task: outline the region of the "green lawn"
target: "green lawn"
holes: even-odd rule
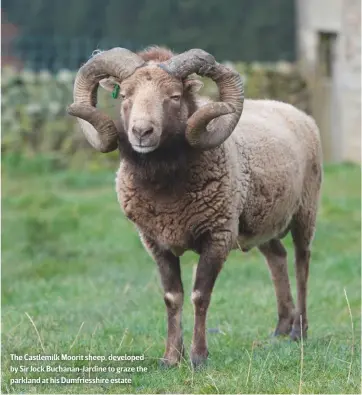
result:
[[[132,225],[120,212],[114,189],[115,170],[74,171],[56,170],[37,161],[22,162],[15,167],[4,159],[2,179],[2,393],[13,393],[289,393],[360,393],[360,204],[360,170],[358,166],[348,165],[327,167],[317,231],[312,251],[309,287],[309,339],[303,345],[269,338],[276,322],[276,309],[273,289],[267,268],[257,250],[245,254],[237,251],[232,253],[217,282],[209,312],[208,327],[214,329],[208,334],[210,357],[207,369],[193,372],[187,359],[177,368],[166,370],[158,367],[158,358],[162,356],[166,329],[165,312],[156,266],[144,250]],[[145,354],[145,361],[136,363],[102,362],[61,362],[61,366],[147,366],[147,373],[115,374],[85,373],[84,377],[132,378],[132,384],[10,384],[11,379],[23,377],[35,378],[74,377],[70,374],[50,373],[10,373],[10,367],[51,365],[58,366],[59,362],[43,362],[11,361],[10,353],[19,355],[54,354],[67,353],[73,355]],[[190,346],[193,321],[192,306],[190,301],[192,272],[197,256],[189,252],[182,258],[183,276],[186,294],[184,312],[184,335],[187,352]],[[295,286],[291,241],[289,235],[286,240],[293,290]]]

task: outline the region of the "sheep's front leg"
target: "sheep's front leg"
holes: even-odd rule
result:
[[[165,366],[171,366],[177,364],[183,355],[184,351],[181,320],[183,300],[184,292],[181,277],[180,262],[179,258],[173,255],[171,251],[161,249],[157,244],[143,236],[142,240],[145,246],[149,251],[157,263],[164,291],[164,301],[167,309],[168,325],[168,330],[166,346],[166,350],[163,357],[162,362]]]
[[[166,305],[168,321],[168,332],[167,337],[166,350],[162,361],[165,365],[170,366],[177,364],[183,355],[184,351],[181,319],[182,315],[183,295],[184,297],[180,268],[180,262],[179,258],[174,256],[170,251],[166,251],[158,255],[157,262],[164,290],[164,300]]]
[[[227,257],[231,247],[231,234],[227,231],[213,236],[203,243],[202,250],[196,272],[196,276],[192,294],[192,301],[194,305],[194,329],[191,350],[191,361],[193,366],[196,367],[205,362],[208,356],[208,352],[206,336],[206,321],[207,311],[210,303],[212,291],[217,277]]]

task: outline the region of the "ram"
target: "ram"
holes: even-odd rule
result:
[[[290,335],[293,340],[307,334],[307,288],[311,243],[314,233],[322,176],[321,148],[318,129],[312,118],[287,103],[268,100],[244,100],[242,80],[238,73],[215,61],[213,56],[200,49],[193,49],[177,55],[163,48],[153,47],[136,54],[122,48],[116,48],[96,54],[78,70],[74,87],[74,102],[68,109],[69,114],[76,116],[88,141],[99,151],[108,152],[119,149],[121,161],[116,180],[116,189],[119,202],[126,216],[135,224],[145,248],[157,263],[163,287],[168,319],[168,335],[163,362],[167,365],[177,365],[184,351],[182,335],[181,315],[184,296],[179,257],[188,249],[200,254],[192,295],[195,322],[190,356],[193,365],[197,366],[207,359],[206,317],[215,281],[230,251],[238,248],[246,252],[256,246],[264,256],[269,267],[277,298],[278,320],[274,335]],[[121,95],[120,118],[116,123],[96,108],[98,84]],[[297,304],[293,303],[288,275],[286,251],[281,240],[290,230],[294,242],[297,289]],[[212,79],[218,86],[220,99],[216,102],[200,101],[197,92],[201,85],[195,73]]]

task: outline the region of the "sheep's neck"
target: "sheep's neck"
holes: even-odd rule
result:
[[[148,154],[140,154],[132,150],[127,141],[123,141],[120,145],[120,152],[121,158],[126,164],[128,169],[133,175],[133,179],[137,184],[154,189],[163,190],[173,190],[186,182],[189,176],[190,168],[194,162],[198,160],[200,153],[192,149],[186,142],[178,141],[164,149],[160,148],[153,152]]]

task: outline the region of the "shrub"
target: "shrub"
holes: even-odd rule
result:
[[[18,73],[11,69],[4,68],[2,75],[2,151],[5,155],[10,154],[32,155],[49,154],[61,157],[64,165],[93,161],[111,162],[118,159],[118,154],[97,155],[82,135],[74,118],[70,117],[66,114],[66,108],[72,101],[72,92],[75,73],[68,70],[60,70],[55,76],[47,71],[34,72],[26,70]],[[292,64],[282,62],[275,64],[260,64],[228,63],[229,67],[234,67],[244,77],[245,89],[245,97],[250,98],[271,98],[291,103],[309,113],[309,100],[306,85],[300,76],[296,67]],[[112,116],[116,116],[117,103],[109,93],[99,89],[99,107]],[[201,93],[216,98],[217,90],[216,86],[212,81],[204,79],[205,85]]]

